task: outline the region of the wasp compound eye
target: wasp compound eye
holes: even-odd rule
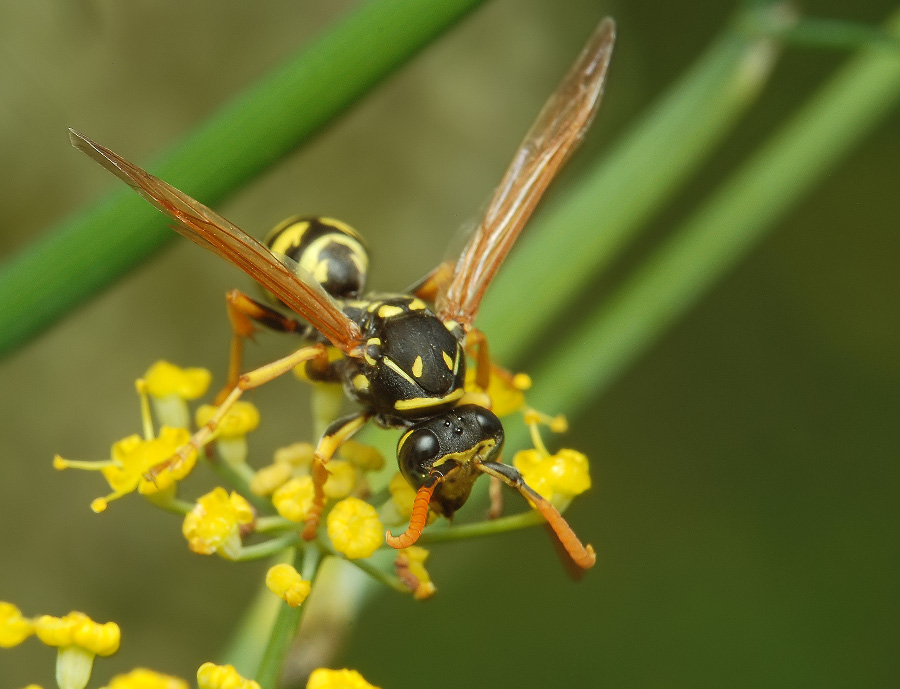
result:
[[[419,428],[411,431],[401,438],[398,448],[398,460],[401,473],[412,486],[417,488],[424,484],[434,463],[441,455],[441,444],[436,434],[427,428]]]
[[[474,416],[476,421],[483,431],[485,437],[490,437],[502,442],[504,433],[501,421],[493,412],[485,408],[474,405]]]

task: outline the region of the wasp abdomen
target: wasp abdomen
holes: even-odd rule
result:
[[[287,256],[311,274],[331,296],[341,299],[357,297],[365,286],[368,263],[368,254],[362,239],[355,230],[345,223],[331,218],[294,216],[275,226],[264,242],[273,253]]]

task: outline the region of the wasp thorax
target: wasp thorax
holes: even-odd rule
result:
[[[341,299],[358,297],[365,285],[368,263],[368,254],[361,237],[348,225],[332,218],[316,217],[292,217],[277,225],[267,237],[265,243],[274,254],[286,256],[314,277],[332,297]]]

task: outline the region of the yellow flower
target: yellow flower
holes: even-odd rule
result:
[[[59,689],[84,689],[89,680],[95,655],[106,656],[113,654],[118,650],[120,642],[120,629],[115,623],[98,624],[82,613],[72,612],[61,618],[45,615],[38,618],[34,623],[35,634],[45,644],[59,648],[57,658],[56,675]]]
[[[286,519],[295,522],[299,522],[305,520],[313,504],[314,492],[313,480],[311,476],[305,475],[290,480],[275,491],[272,497],[273,504],[280,515]]]
[[[201,554],[210,554],[217,552],[227,559],[235,559],[240,553],[242,546],[240,527],[253,522],[255,514],[246,499],[234,492],[229,495],[224,488],[218,487],[199,499],[191,512],[186,515],[183,525],[183,533],[192,551]]]
[[[143,668],[137,668],[126,674],[115,675],[104,689],[189,689],[188,683],[182,679]]]
[[[310,676],[307,685],[307,689],[379,689],[365,680],[359,672],[347,669],[335,670],[320,668],[313,671]]]
[[[149,368],[143,379],[146,390],[152,398],[155,412],[161,424],[176,427],[188,428],[190,415],[186,401],[199,398],[206,392],[211,381],[211,375],[208,370],[200,368],[191,368],[183,369],[165,361],[158,361]]]
[[[207,661],[197,670],[197,680],[199,689],[260,689],[260,685],[255,681],[243,678],[232,665],[219,666]]]
[[[523,392],[531,387],[531,379],[527,374],[521,373],[514,375],[496,366],[492,366],[487,390],[482,391],[475,381],[477,371],[475,366],[469,367],[466,372],[465,385],[466,390],[473,393],[486,392],[491,401],[491,409],[499,417],[508,415],[522,408],[525,403]]]
[[[436,588],[424,566],[430,551],[418,546],[412,546],[398,552],[395,564],[397,574],[413,591],[414,598],[418,600],[424,600],[434,595]]]
[[[335,500],[347,497],[353,490],[357,482],[358,474],[356,467],[348,461],[335,459],[328,462],[327,467],[329,474],[327,479],[323,487],[324,492],[329,499]]]
[[[590,488],[591,482],[587,457],[583,454],[572,449],[563,449],[552,455],[540,449],[531,449],[518,452],[513,459],[513,465],[521,472],[526,483],[540,495],[551,501],[555,499],[568,500]]]
[[[219,421],[214,432],[216,446],[222,459],[233,466],[245,464],[247,455],[246,435],[258,427],[260,420],[260,414],[256,407],[249,401],[237,400]],[[204,427],[218,411],[218,407],[210,405],[203,405],[196,411],[195,420],[198,427]]]
[[[305,601],[311,590],[311,582],[304,580],[293,566],[284,563],[275,565],[268,570],[266,577],[266,587],[292,607],[297,607]]]
[[[373,554],[380,546],[383,540],[384,528],[373,506],[357,498],[349,497],[335,504],[327,518],[327,532],[335,548],[349,559],[366,558]]]
[[[381,469],[385,466],[385,458],[383,454],[374,447],[351,439],[344,442],[341,446],[338,452],[339,456],[353,463],[356,467],[362,471],[377,471]]]
[[[68,460],[57,455],[54,459],[54,467],[59,470],[70,468],[100,470],[113,490],[110,494],[93,502],[91,508],[96,512],[102,512],[107,508],[108,502],[134,491],[148,495],[166,490],[190,473],[196,462],[197,452],[191,447],[183,460],[174,462],[147,478],[154,467],[173,458],[177,450],[187,445],[191,436],[186,429],[163,426],[160,430],[159,436],[148,440],[136,435],[129,436],[113,444],[110,460],[95,462]]]
[[[11,603],[0,601],[0,647],[9,648],[17,645],[33,634],[34,630],[32,621],[24,617],[19,609]]]
[[[164,360],[160,360],[152,365],[144,375],[150,395],[157,398],[176,396],[186,400],[194,400],[206,393],[211,381],[211,374],[208,370],[201,368],[181,368]]]
[[[403,520],[408,520],[411,516],[413,505],[416,495],[416,490],[410,486],[402,474],[398,472],[394,476],[389,483],[388,487],[391,494],[392,501],[397,511]]]
[[[290,445],[279,448],[274,453],[274,463],[279,464],[283,463],[295,467],[310,467],[313,463],[315,448],[313,445],[307,442],[297,442]]]
[[[293,467],[286,463],[282,462],[275,462],[256,471],[250,481],[250,489],[255,495],[262,496],[270,495],[287,482],[291,477],[294,471]]]

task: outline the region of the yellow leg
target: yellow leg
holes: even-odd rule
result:
[[[242,375],[238,379],[235,386],[219,405],[217,410],[207,423],[194,434],[189,441],[184,445],[169,459],[153,468],[149,473],[150,479],[164,469],[178,465],[189,457],[192,451],[198,451],[212,439],[216,430],[224,417],[245,391],[262,385],[291,370],[300,363],[320,357],[327,359],[326,346],[321,344],[317,344],[302,348],[287,356]]]
[[[328,428],[320,439],[315,452],[312,470],[312,476],[314,484],[314,496],[313,505],[307,518],[302,537],[306,540],[312,540],[315,536],[319,521],[325,505],[326,497],[324,491],[324,486],[329,476],[327,464],[341,445],[366,424],[371,417],[371,413],[364,412],[359,413],[339,419]]]

